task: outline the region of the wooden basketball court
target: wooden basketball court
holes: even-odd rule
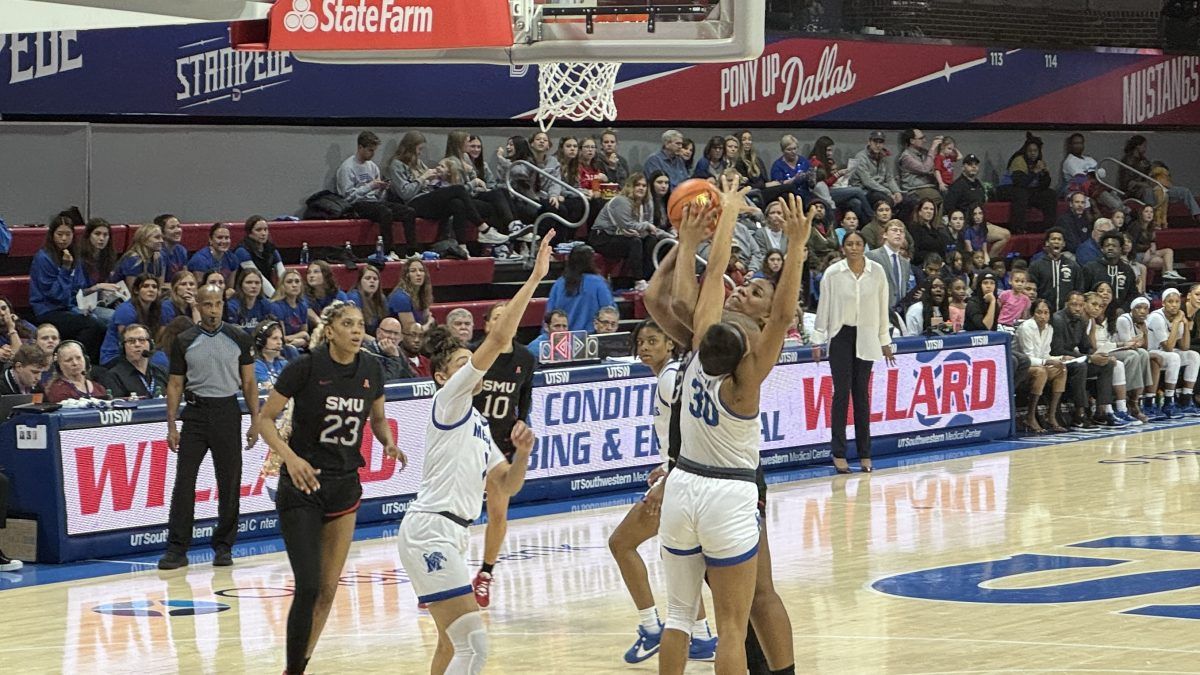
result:
[[[1200,426],[1180,427],[1006,451],[896,466],[894,460],[872,475],[822,477],[772,486],[768,516],[776,583],[793,619],[798,672],[895,673],[988,672],[1199,672],[1197,590],[1200,585],[1200,456]],[[291,575],[283,552],[237,558],[233,568],[215,569],[206,562],[166,574],[142,563],[125,573],[0,591],[4,628],[0,646],[0,673],[280,673]],[[489,674],[657,672],[656,658],[631,667],[621,657],[633,640],[636,615],[606,548],[606,538],[627,509],[624,505],[517,520],[510,527],[507,559],[498,566],[493,606],[484,613],[493,640]],[[436,639],[432,618],[421,611],[400,567],[393,527],[390,536],[355,542],[332,616],[308,672],[314,673],[425,673]],[[643,547],[661,599],[661,570],[653,543]],[[692,662],[687,672],[712,672],[711,664]],[[482,527],[475,527],[473,551],[482,544]]]

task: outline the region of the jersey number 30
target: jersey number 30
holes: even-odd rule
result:
[[[692,379],[692,385],[693,395],[689,407],[689,411],[692,416],[696,418],[701,419],[709,426],[717,426],[718,422],[718,412],[712,399],[705,390],[698,379]]]
[[[356,446],[359,442],[360,419],[356,417],[344,417],[337,415],[326,415],[323,421],[324,427],[319,437],[319,442],[350,447]]]

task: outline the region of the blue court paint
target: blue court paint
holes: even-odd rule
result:
[[[1073,547],[1094,548],[1098,549],[1105,548],[1147,549],[1154,550],[1192,552],[1200,553],[1200,535],[1138,535],[1134,536],[1120,536],[1104,538],[1091,541],[1072,544]]]
[[[1120,612],[1123,614],[1127,614],[1165,618],[1174,618],[1200,620],[1200,605],[1152,605]]]
[[[1200,424],[1200,420],[1184,419],[1140,427],[1093,433],[1070,433],[1051,436],[1025,437],[942,450],[916,451],[876,458],[873,463],[876,469],[900,468],[1011,451],[1031,449],[1078,441],[1084,441]],[[0,590],[49,584],[134,572],[145,572],[158,561],[159,554],[115,560],[92,560],[61,564],[27,564],[22,570],[12,573],[0,573]],[[640,487],[634,490],[568,500],[556,500],[511,506],[508,515],[511,520],[632,504],[641,499],[645,489]],[[803,468],[766,473],[767,484],[778,484],[825,478],[836,474],[831,466],[811,466]],[[281,537],[259,539],[235,545],[233,555],[239,558],[285,551]],[[398,522],[361,526],[355,531],[354,540],[359,541],[394,536],[399,528]],[[191,565],[210,563],[214,554],[210,549],[192,551],[188,556]],[[487,522],[485,516],[478,522]]]

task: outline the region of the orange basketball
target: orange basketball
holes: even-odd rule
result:
[[[681,225],[684,214],[684,206],[691,203],[700,206],[711,204],[719,206],[720,202],[720,194],[712,184],[705,179],[693,178],[681,182],[670,194],[668,205],[668,216],[671,223],[677,228]]]

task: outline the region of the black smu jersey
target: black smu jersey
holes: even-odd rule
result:
[[[511,440],[511,433],[516,421],[527,419],[531,406],[535,359],[526,347],[514,342],[512,352],[499,355],[482,380],[482,391],[473,398],[473,405],[489,422],[493,438],[498,448],[509,455],[516,449]]]
[[[294,400],[293,427],[289,447],[325,475],[340,476],[356,472],[364,463],[360,449],[366,424],[374,401],[383,394],[383,375],[377,360],[361,351],[352,364],[344,365],[333,362],[327,347],[321,347],[289,363],[278,378],[275,388],[280,394]]]

